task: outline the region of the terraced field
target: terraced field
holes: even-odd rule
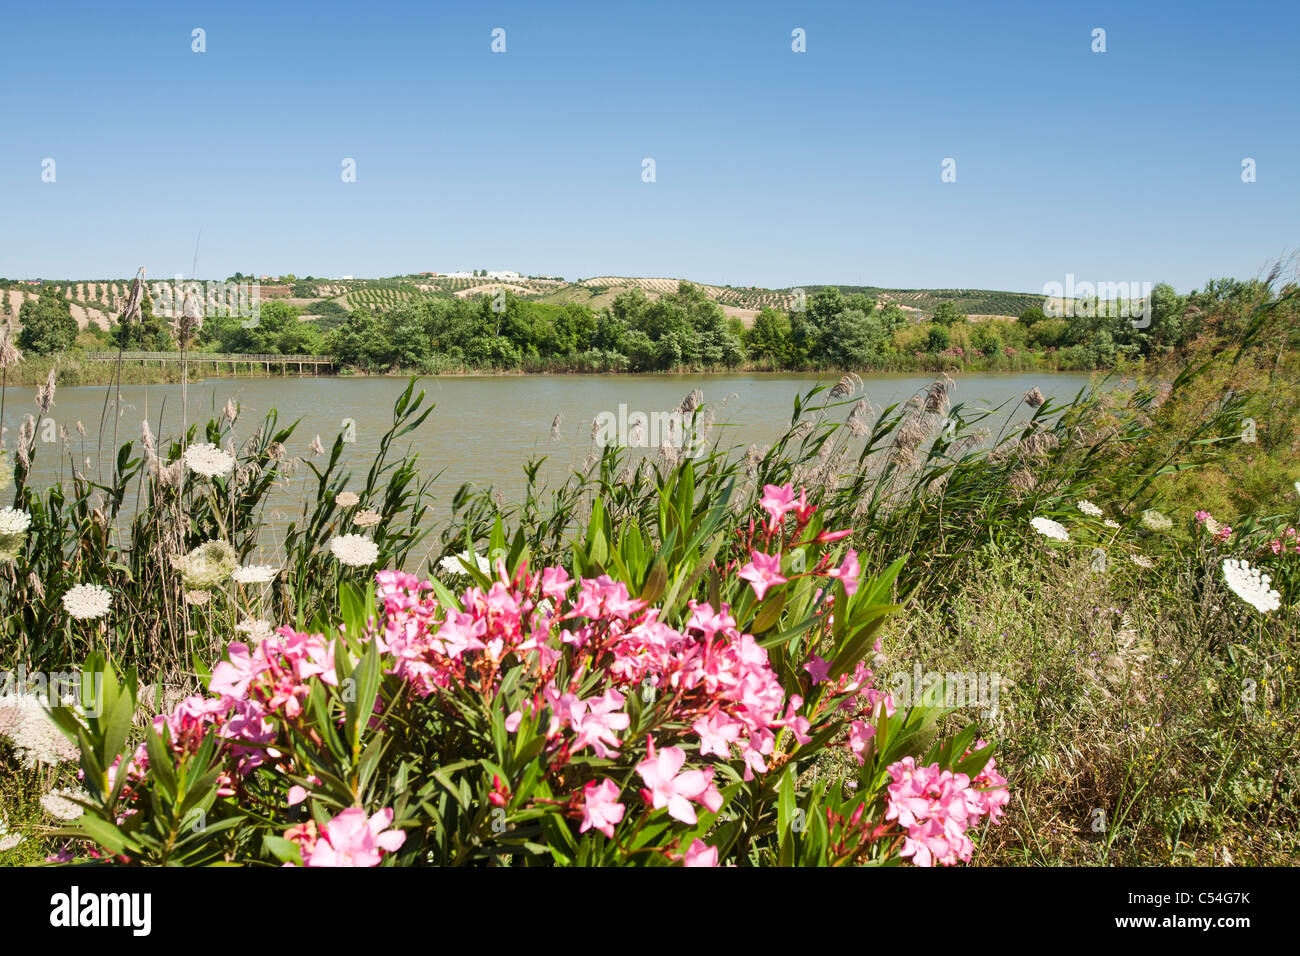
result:
[[[756,312],[765,307],[788,309],[794,300],[792,290],[773,290],[754,287],[732,287],[697,283],[706,295],[723,305],[732,307],[737,310]],[[576,286],[597,290],[602,294],[612,289],[615,295],[627,289],[639,288],[652,297],[675,292],[681,279],[672,278],[636,278],[604,276],[581,280]]]
[[[954,289],[907,290],[865,286],[838,286],[845,294],[859,292],[874,296],[880,301],[895,302],[905,309],[912,310],[927,317],[933,314],[942,301],[951,301],[959,310],[973,318],[990,317],[1014,317],[1031,307],[1042,307],[1043,295],[1034,293],[1023,293],[987,290]],[[815,291],[823,286],[808,286],[808,292]]]

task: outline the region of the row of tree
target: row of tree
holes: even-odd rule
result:
[[[942,303],[929,321],[915,322],[895,303],[879,306],[872,296],[827,287],[791,310],[762,309],[747,329],[738,318],[730,317],[697,286],[683,282],[675,292],[652,299],[640,290],[625,291],[598,313],[582,305],[540,303],[507,295],[411,300],[383,313],[359,307],[329,328],[301,319],[298,309],[280,301],[264,302],[255,325],[238,316],[207,317],[195,345],[206,350],[237,353],[331,354],[342,364],[362,369],[433,369],[451,366],[512,369],[544,366],[642,371],[751,365],[784,369],[874,367],[900,355],[953,353],[963,357],[1032,351],[1069,350],[1069,367],[1105,367],[1119,360],[1177,348],[1197,334],[1206,302],[1248,297],[1259,284],[1216,279],[1201,292],[1181,297],[1167,284],[1154,287],[1149,317],[1109,316],[1103,306],[1072,318],[1052,318],[1033,307],[1015,321],[986,320],[972,323],[950,302]],[[50,284],[21,306],[19,346],[40,355],[71,348],[79,332],[60,287]],[[114,323],[106,344],[130,350],[170,350],[177,347],[169,320],[155,314],[146,294],[139,318],[124,326]]]

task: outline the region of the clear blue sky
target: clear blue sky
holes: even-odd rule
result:
[[[819,283],[1040,290],[1047,281],[1168,281],[1184,291],[1218,275],[1250,276],[1300,242],[1300,4],[1295,2],[993,3],[741,2],[443,3],[9,3],[5,7],[0,82],[0,277],[126,277],[143,263],[154,278],[190,273],[199,231],[198,277],[244,272],[371,276],[481,268],[588,277],[602,274],[681,276],[712,282],[775,287]],[[943,158],[957,160],[957,182],[939,181]],[[1241,182],[1242,158],[1257,160],[1257,182]],[[191,52],[191,29],[206,29],[206,53]],[[342,159],[356,159],[357,183],[341,182]],[[505,28],[507,53],[493,54],[490,32]],[[657,182],[641,182],[642,158],[656,160]],[[1106,29],[1106,53],[1091,52],[1093,27]],[[806,30],[807,53],[791,52],[793,28]],[[56,182],[41,182],[43,159],[56,160]]]

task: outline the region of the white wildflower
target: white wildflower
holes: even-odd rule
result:
[[[272,582],[278,574],[280,569],[269,565],[251,565],[237,568],[231,574],[232,579],[238,584],[263,584]]]
[[[341,507],[351,507],[360,503],[360,498],[354,493],[345,491],[340,493],[336,496],[336,502]]]
[[[1118,529],[1122,526],[1118,522],[1112,519],[1106,518],[1103,523],[1107,528],[1114,529]]]
[[[370,539],[362,535],[356,534],[347,534],[334,537],[330,543],[330,550],[341,563],[350,567],[365,567],[373,564],[378,560],[379,552],[378,546]]]
[[[40,801],[42,807],[55,819],[63,821],[70,821],[78,818],[84,813],[84,808],[74,801],[78,799],[86,800],[88,796],[85,792],[66,789],[58,789],[50,791],[43,795]]]
[[[1033,517],[1030,522],[1035,531],[1044,536],[1059,541],[1069,541],[1069,535],[1065,527],[1056,521],[1042,517]]]
[[[253,641],[260,641],[268,639],[274,636],[275,627],[273,623],[265,620],[248,617],[235,626],[235,630],[240,633],[247,634]]]
[[[234,469],[235,459],[231,454],[210,443],[198,443],[187,447],[184,456],[185,465],[191,470],[206,477],[211,478],[230,473]]]
[[[1141,520],[1144,527],[1151,532],[1162,533],[1169,531],[1172,527],[1172,520],[1160,512],[1153,509],[1148,509],[1142,513]]]
[[[72,744],[53,721],[39,695],[21,693],[0,695],[0,736],[10,740],[24,766],[30,768],[40,764],[55,765],[75,759],[79,754],[79,749]]]
[[[1268,613],[1280,607],[1280,593],[1270,588],[1271,576],[1261,573],[1260,569],[1252,567],[1247,561],[1234,559],[1224,559],[1222,569],[1226,584],[1236,595],[1262,613]]]
[[[81,584],[73,587],[63,595],[62,602],[65,609],[71,616],[79,620],[88,620],[100,618],[108,614],[111,606],[111,596],[108,590],[102,586]]]
[[[456,555],[443,558],[439,563],[440,569],[446,573],[452,575],[468,576],[463,562],[475,564],[480,572],[486,574],[490,572],[491,565],[486,557],[477,553],[472,554],[466,550]]]
[[[371,509],[363,509],[353,514],[352,523],[358,527],[365,528],[371,527],[380,523],[383,517],[377,512]]]
[[[238,566],[238,555],[230,545],[218,539],[213,539],[197,547],[176,561],[186,588],[204,590],[217,587],[230,577]]]
[[[1079,511],[1091,517],[1101,517],[1103,514],[1103,510],[1088,499],[1078,500],[1077,505]]]
[[[0,535],[21,534],[26,532],[32,522],[29,513],[13,508],[0,509]]]

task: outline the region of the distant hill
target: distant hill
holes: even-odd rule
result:
[[[298,279],[261,282],[262,299],[282,299],[302,309],[305,317],[324,317],[329,325],[357,307],[383,312],[402,303],[427,298],[491,295],[502,289],[521,298],[559,304],[576,303],[598,310],[605,308],[622,292],[638,288],[651,298],[675,291],[681,279],[604,276],[569,281],[553,278],[506,277],[500,278],[418,274],[380,279]],[[895,289],[871,286],[837,285],[844,294],[861,293],[874,297],[881,305],[893,301],[919,321],[931,317],[941,302],[950,301],[972,318],[1015,317],[1028,308],[1042,305],[1042,294],[966,289]],[[63,289],[80,328],[92,323],[106,329],[122,304],[130,279],[108,280],[50,280]],[[748,326],[761,308],[788,309],[794,302],[795,288],[737,287],[696,282],[698,286],[730,316],[739,317]],[[0,302],[9,304],[5,317],[15,321],[23,300],[37,296],[39,286],[11,280],[0,283]],[[829,285],[811,284],[800,287],[810,296]],[[149,282],[151,293],[157,301],[163,282]]]

